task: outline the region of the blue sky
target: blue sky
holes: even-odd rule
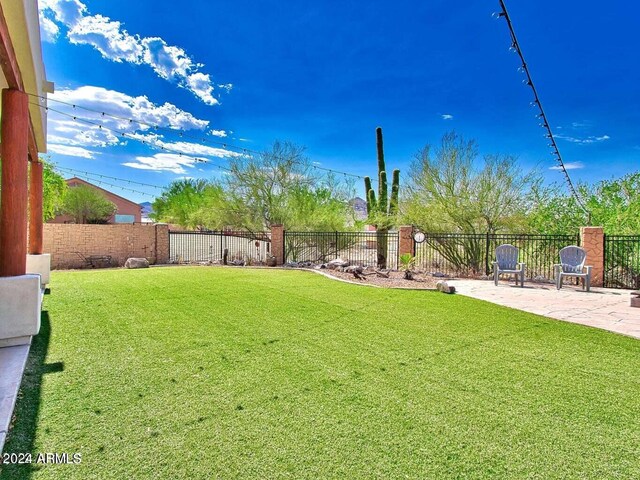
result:
[[[44,58],[49,80],[55,82],[57,93],[52,98],[152,124],[185,130],[154,129],[49,101],[50,107],[127,134],[122,136],[50,111],[49,134],[50,155],[58,165],[158,185],[183,176],[210,178],[222,174],[214,165],[223,165],[234,152],[230,145],[261,151],[277,138],[306,146],[309,157],[320,165],[362,175],[375,174],[375,126],[383,126],[388,167],[406,172],[413,155],[427,143],[436,143],[448,129],[477,140],[482,153],[514,154],[525,170],[538,166],[549,180],[563,181],[560,172],[548,169],[555,164],[531,105],[531,91],[523,85],[517,56],[509,51],[510,40],[505,23],[490,16],[500,8],[497,0],[361,2],[212,1],[118,0],[40,0]],[[637,170],[640,156],[640,68],[635,61],[640,42],[635,34],[640,7],[631,2],[562,1],[515,2],[506,1],[522,48],[565,161],[574,180],[595,181]],[[136,201],[150,200],[149,196],[106,187]],[[157,190],[110,181],[153,195]],[[193,157],[210,159],[211,163],[193,163]]]

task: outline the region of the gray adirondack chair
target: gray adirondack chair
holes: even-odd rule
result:
[[[524,281],[525,263],[518,262],[518,248],[509,244],[505,244],[497,247],[495,252],[496,260],[493,264],[494,280],[495,285],[498,285],[499,276],[502,274],[510,274],[515,276],[516,285],[518,285],[518,279],[520,279],[520,286],[523,287]]]
[[[573,245],[562,248],[559,253],[560,257],[560,264],[555,264],[554,267],[556,286],[559,291],[562,287],[564,277],[575,277],[583,280],[582,286],[587,292],[590,291],[591,281],[591,274],[592,266],[585,266],[586,256],[586,251],[580,247]]]

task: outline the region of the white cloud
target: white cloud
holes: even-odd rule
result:
[[[192,168],[196,162],[195,159],[170,153],[157,153],[152,156],[138,156],[135,158],[135,162],[126,162],[121,164],[123,165],[132,168],[157,171],[166,171],[178,174],[184,174],[187,172],[184,167]]]
[[[69,29],[67,36],[72,44],[87,44],[92,46],[100,52],[104,58],[117,62],[125,61],[131,63],[137,64],[141,63],[144,50],[139,38],[129,35],[126,30],[121,29],[121,23],[117,21],[113,21],[108,18],[100,15],[82,17],[74,26]]]
[[[223,138],[226,137],[227,137],[227,132],[224,130],[211,130],[207,133],[210,135]]]
[[[41,0],[40,9],[43,37],[48,41],[55,41],[60,29],[61,24],[68,29],[67,36],[71,43],[92,45],[104,58],[117,62],[128,62],[134,64],[147,64],[162,78],[173,82],[190,91],[207,105],[215,105],[220,102],[214,95],[214,83],[209,75],[199,71],[204,65],[194,62],[181,47],[169,45],[160,37],[144,37],[129,34],[120,22],[101,15],[90,15],[85,4],[77,0]],[[217,85],[221,90],[231,91],[232,83]]]
[[[96,154],[97,153],[82,147],[65,145],[55,144],[49,143],[47,147],[49,152],[57,153],[57,154],[88,159],[94,159]]]
[[[153,146],[170,152],[181,153],[188,156],[221,158],[236,157],[243,156],[239,153],[230,151],[223,148],[213,147],[198,143],[183,141],[164,141],[162,135],[154,134],[131,134],[128,137],[139,141],[143,141]]]
[[[55,43],[59,34],[59,28],[57,24],[49,18],[44,16],[41,9],[39,17],[41,30],[42,41],[51,43]]]
[[[87,10],[86,6],[78,0],[39,0],[39,9],[46,12],[48,10],[52,12],[55,20],[68,26],[68,27],[72,27],[78,23]]]
[[[445,120],[450,120],[454,118],[453,115],[449,114],[443,114],[442,113],[441,118]]]
[[[584,168],[584,164],[581,162],[577,161],[575,162],[569,162],[564,164],[566,170],[573,170],[580,169]],[[563,169],[559,166],[553,166],[548,168],[550,169],[548,170],[561,170]]]
[[[611,137],[607,135],[582,137],[583,138],[559,134],[554,135],[556,138],[565,140],[572,143],[582,144],[583,145],[597,143],[605,141],[610,139]]]
[[[591,123],[589,122],[584,121],[582,122],[572,122],[571,127],[574,129],[582,129],[587,128],[591,126]]]
[[[218,148],[195,142],[185,141],[177,138],[183,136],[183,131],[195,131],[199,138],[207,139],[205,134],[222,137],[226,135],[225,130],[208,130],[209,121],[199,119],[170,103],[159,105],[153,103],[145,96],[132,97],[121,92],[93,86],[87,86],[74,89],[63,89],[50,96],[48,122],[48,141],[52,146],[51,151],[55,153],[93,159],[86,148],[106,147],[125,144],[131,141],[144,141],[147,145],[170,152],[200,157],[222,158],[241,155],[222,148]],[[73,107],[73,105],[81,105],[93,111]],[[164,129],[179,130],[174,133]],[[79,119],[88,119],[89,124]],[[175,139],[167,138],[165,134],[170,137],[175,135]],[[158,126],[164,130],[159,130],[153,127]]]

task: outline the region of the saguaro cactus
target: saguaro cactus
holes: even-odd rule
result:
[[[388,195],[388,186],[384,155],[382,130],[379,126],[376,130],[377,153],[378,169],[378,194],[377,198],[372,186],[371,178],[367,176],[364,180],[365,186],[367,205],[367,210],[369,221],[376,227],[377,233],[377,260],[379,268],[386,268],[387,264],[388,247],[387,236],[388,231],[394,224],[398,209],[399,182],[400,172],[397,168],[394,170],[392,176],[392,185],[390,198]]]

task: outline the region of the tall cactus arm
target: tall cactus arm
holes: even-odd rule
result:
[[[384,156],[382,128],[377,126],[376,131],[377,157],[378,161],[378,172],[386,171]]]
[[[389,215],[392,216],[396,215],[398,211],[399,184],[400,176],[400,170],[394,169],[392,176],[392,187],[390,200],[389,207]]]
[[[367,195],[367,199],[368,213],[370,217],[374,215],[378,211],[377,206],[375,192],[373,189],[369,189]]]
[[[371,178],[369,176],[365,176],[364,180],[365,188],[365,196],[367,203],[367,211],[368,215],[372,215],[372,211],[370,207],[368,192],[372,190]]]
[[[378,203],[379,209],[381,213],[385,213],[388,211],[388,207],[387,203],[388,199],[388,190],[387,175],[385,171],[379,171],[379,186]]]

